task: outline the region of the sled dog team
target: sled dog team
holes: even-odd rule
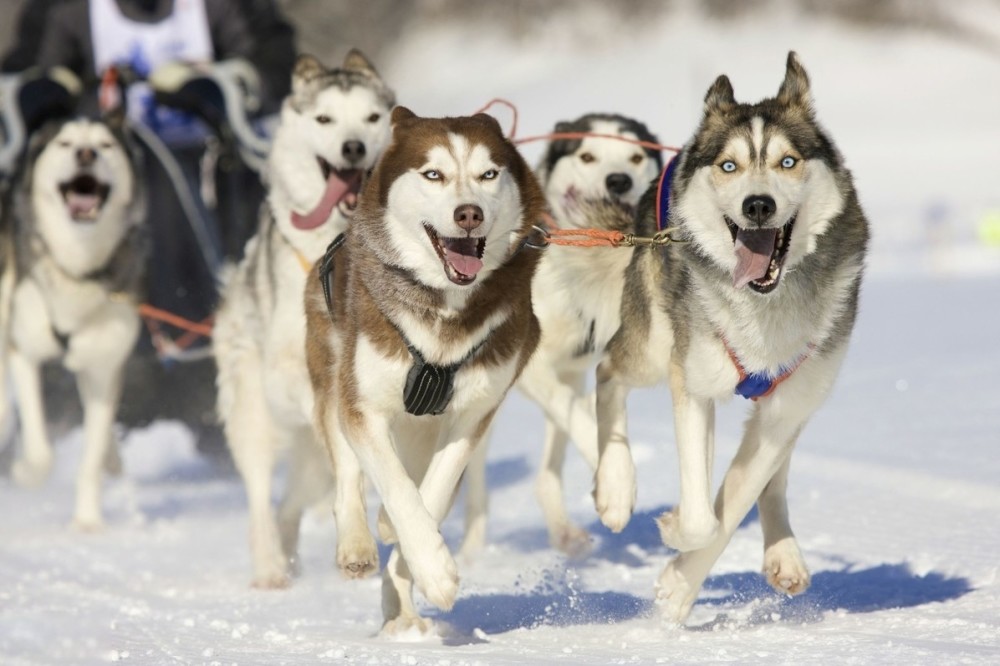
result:
[[[781,593],[797,594],[809,587],[809,573],[789,524],[785,492],[794,442],[837,378],[855,319],[868,231],[851,179],[834,144],[815,119],[807,74],[793,52],[776,96],[754,103],[738,102],[728,77],[720,75],[707,91],[701,123],[678,155],[665,163],[652,133],[640,121],[613,114],[588,114],[554,131],[619,136],[634,142],[589,136],[551,140],[535,172],[490,115],[426,119],[397,104],[394,94],[364,55],[353,49],[340,67],[329,68],[307,55],[297,61],[268,161],[268,197],[243,261],[227,270],[212,341],[218,364],[219,414],[247,493],[254,586],[284,587],[296,572],[299,528],[304,509],[331,495],[337,526],[337,567],[350,578],[370,575],[381,566],[366,507],[366,478],[379,496],[378,538],[395,546],[383,570],[384,633],[431,629],[414,604],[413,587],[438,608],[450,609],[458,592],[458,568],[439,530],[464,475],[468,482],[466,553],[484,540],[486,503],[485,456],[492,418],[514,385],[543,408],[546,424],[537,488],[552,545],[574,557],[587,553],[589,536],[569,519],[562,498],[561,464],[571,439],[594,471],[594,503],[602,523],[622,531],[634,510],[637,484],[627,434],[626,396],[631,388],[668,382],[673,404],[680,501],[657,520],[664,544],[678,551],[657,580],[656,599],[667,621],[684,622],[709,572],[740,522],[757,502],[764,539],[764,576]],[[76,376],[84,408],[85,452],[78,479],[75,521],[80,528],[99,527],[101,471],[121,468],[112,431],[125,357],[138,335],[139,278],[146,253],[138,236],[142,198],[122,119],[66,121],[34,136],[23,171],[4,203],[0,288],[2,368],[9,366],[20,414],[21,449],[11,473],[20,484],[39,483],[52,465],[38,374],[40,364],[58,358]],[[753,401],[740,447],[713,498],[714,405],[736,394]],[[538,226],[545,215],[563,228],[602,229],[670,239],[666,244],[621,248],[546,247]],[[271,505],[273,471],[280,455],[289,459],[285,494],[276,510]],[[589,372],[596,371],[596,393],[585,391]]]

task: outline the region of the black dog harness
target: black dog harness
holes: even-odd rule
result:
[[[392,320],[385,317],[401,337],[413,360],[413,365],[408,372],[403,392],[403,400],[406,412],[415,416],[432,415],[439,415],[444,412],[453,397],[455,377],[461,366],[473,358],[485,344],[485,339],[472,348],[466,356],[455,363],[445,366],[429,363]],[[334,255],[345,242],[346,236],[342,233],[335,238],[328,247],[319,265],[319,276],[328,310],[332,318],[333,309],[332,276]]]

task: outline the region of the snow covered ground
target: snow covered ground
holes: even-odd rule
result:
[[[861,32],[780,16],[713,25],[679,13],[636,34],[621,35],[607,16],[576,18],[580,25],[599,25],[582,41],[551,32],[548,40],[514,45],[485,33],[472,40],[452,28],[414,34],[400,44],[397,57],[382,68],[404,102],[422,115],[470,113],[495,96],[507,97],[521,109],[519,136],[545,132],[555,121],[593,110],[622,111],[647,121],[665,143],[682,144],[697,120],[703,94],[717,73],[729,72],[740,99],[772,95],[781,79],[787,49],[797,49],[813,79],[817,110],[852,166],[875,236],[854,344],[834,393],[804,433],[793,461],[789,498],[794,526],[813,574],[813,585],[801,598],[785,599],[770,591],[758,573],[762,552],[759,524],[752,514],[715,567],[685,629],[661,625],[653,603],[653,582],[671,554],[661,543],[652,518],[677,501],[677,472],[666,388],[632,393],[629,424],[639,473],[638,511],[624,533],[615,536],[601,528],[591,507],[589,474],[577,455],[566,462],[571,514],[595,535],[591,556],[572,563],[549,549],[532,485],[542,437],[538,409],[513,394],[499,416],[490,454],[491,503],[490,546],[477,560],[461,565],[462,587],[453,611],[426,610],[442,622],[442,638],[410,643],[380,638],[379,580],[345,581],[334,570],[335,529],[323,513],[307,516],[301,547],[304,574],[285,592],[251,590],[244,492],[232,470],[198,455],[184,429],[168,422],[130,433],[123,447],[127,474],[106,486],[106,531],[83,535],[69,531],[73,476],[82,446],[78,430],[59,442],[55,474],[43,489],[25,490],[0,477],[0,664],[87,664],[118,660],[146,664],[441,664],[823,663],[884,664],[1000,664],[1000,482],[1000,351],[1000,251],[977,241],[976,224],[983,211],[1000,207],[999,58],[959,43],[916,33]],[[736,401],[719,411],[717,480],[735,451],[746,406]],[[442,527],[450,544],[462,538],[460,509]]]

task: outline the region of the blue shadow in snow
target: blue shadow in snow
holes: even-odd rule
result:
[[[533,469],[525,456],[518,456],[488,462],[486,472],[488,489],[492,492],[496,489],[516,484],[533,473]]]
[[[483,642],[474,636],[477,629],[489,635],[499,634],[519,629],[529,629],[541,626],[567,626],[593,624],[609,624],[628,620],[651,613],[654,607],[652,599],[645,599],[628,594],[615,592],[580,592],[570,589],[560,592],[540,593],[536,591],[524,595],[502,594],[483,595],[459,598],[451,611],[433,617],[444,622],[450,629],[444,642],[448,644],[461,644]]]
[[[701,605],[722,606],[745,603],[757,600],[764,601],[751,615],[749,624],[766,624],[778,621],[789,621],[797,623],[821,621],[824,612],[841,610],[851,613],[865,613],[898,608],[906,608],[961,598],[974,589],[970,581],[962,577],[950,577],[937,572],[920,575],[913,572],[907,563],[877,565],[871,568],[855,570],[851,564],[838,571],[822,571],[813,576],[810,588],[800,596],[790,598],[775,593],[758,572],[724,574],[710,577],[703,586],[706,591],[729,590],[730,594],[697,602]],[[702,628],[710,628],[726,620],[724,615]]]
[[[673,551],[663,544],[656,520],[660,515],[672,508],[669,504],[651,509],[636,512],[622,531],[616,534],[603,525],[598,518],[586,526],[587,531],[594,537],[594,547],[591,552],[579,561],[579,565],[586,566],[588,562],[605,561],[632,567],[639,567],[646,563],[643,554],[667,554]],[[532,552],[550,548],[547,530],[543,527],[513,531],[502,538],[502,542],[524,552]],[[759,517],[756,504],[740,524],[741,529],[758,522]]]

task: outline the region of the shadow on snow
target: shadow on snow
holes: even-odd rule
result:
[[[785,597],[774,592],[758,572],[743,572],[711,576],[704,585],[704,591],[729,593],[698,601],[698,605],[728,607],[749,603],[753,605],[748,619],[740,620],[740,624],[756,625],[777,622],[820,622],[825,612],[842,611],[853,614],[912,607],[960,598],[974,589],[970,581],[963,577],[952,577],[936,572],[920,575],[913,572],[907,563],[879,565],[864,569],[856,569],[850,563],[838,571],[820,571],[813,576],[810,588],[803,594],[796,597]],[[732,622],[727,613],[723,612],[709,623],[694,629],[709,629]]]

